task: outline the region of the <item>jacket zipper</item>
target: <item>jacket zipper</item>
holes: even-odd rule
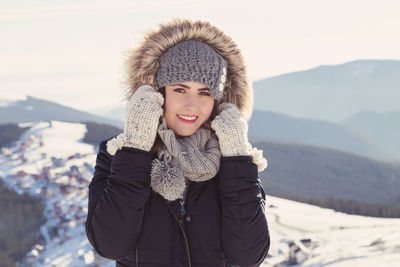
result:
[[[168,208],[173,215],[175,219],[180,227],[184,237],[186,245],[188,258],[189,263],[189,267],[191,267],[191,260],[190,255],[188,242],[186,234],[180,222],[176,216],[167,203],[166,203]],[[184,200],[181,200],[180,202],[181,208],[181,212],[183,216],[185,214],[184,201]]]
[[[185,210],[184,203],[185,201],[182,199],[181,201],[180,199],[181,211],[182,217],[183,219],[185,214]]]

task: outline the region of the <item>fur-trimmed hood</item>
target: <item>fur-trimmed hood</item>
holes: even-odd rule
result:
[[[127,88],[125,93],[126,101],[130,98],[138,87],[144,84],[148,84],[158,89],[156,82],[156,76],[159,66],[158,61],[161,55],[170,47],[180,42],[191,39],[201,41],[206,43],[222,56],[228,62],[227,77],[222,102],[229,102],[235,104],[239,109],[244,119],[249,122],[252,113],[253,105],[253,93],[250,81],[247,76],[247,72],[241,52],[232,39],[219,29],[206,21],[193,21],[185,19],[174,19],[166,24],[160,24],[158,28],[147,32],[142,40],[137,47],[132,48],[127,51],[126,70],[127,77],[126,82]]]

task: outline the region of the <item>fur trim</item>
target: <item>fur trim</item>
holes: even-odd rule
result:
[[[115,155],[117,151],[118,150],[122,149],[123,146],[128,143],[128,140],[124,133],[122,133],[117,136],[107,141],[106,146],[107,148],[107,152],[111,155]]]
[[[227,79],[222,102],[229,102],[235,104],[239,109],[244,119],[248,122],[251,116],[253,107],[253,91],[251,87],[251,83],[248,78],[245,64],[240,50],[230,37],[216,27],[205,21],[193,21],[185,19],[174,19],[166,24],[160,24],[158,29],[152,30],[146,33],[143,40],[139,43],[137,47],[127,50],[126,70],[127,74],[126,81],[127,89],[125,93],[126,101],[130,98],[138,87],[144,84],[148,84],[157,89],[155,77],[159,67],[158,60],[164,51],[179,42],[191,39],[198,40],[206,43],[222,56],[228,62]]]
[[[254,146],[251,150],[250,154],[252,155],[252,162],[256,164],[258,167],[258,172],[262,172],[265,168],[267,168],[268,163],[266,158],[263,157],[263,150],[259,150],[255,147]]]

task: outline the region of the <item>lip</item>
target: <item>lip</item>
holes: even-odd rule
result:
[[[198,117],[194,120],[188,121],[190,120],[186,120],[178,116],[178,115],[177,113],[177,118],[182,121],[186,123],[195,123],[197,121]],[[185,116],[184,114],[183,116]]]

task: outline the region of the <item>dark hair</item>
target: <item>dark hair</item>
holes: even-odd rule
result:
[[[212,121],[218,113],[218,102],[215,98],[214,101],[213,109],[208,120],[206,122],[205,121],[201,127],[210,130],[213,132],[215,131],[211,128],[211,123]],[[150,151],[151,155],[153,158],[157,157],[157,153],[160,148],[163,144],[162,140],[159,135],[158,133],[157,133],[155,141]],[[163,95],[165,101],[166,97],[165,88],[166,87],[163,87],[159,89],[160,93]],[[165,109],[165,102],[164,100],[164,104],[162,106],[163,109]],[[162,118],[160,117],[159,123],[163,122],[162,121]]]

